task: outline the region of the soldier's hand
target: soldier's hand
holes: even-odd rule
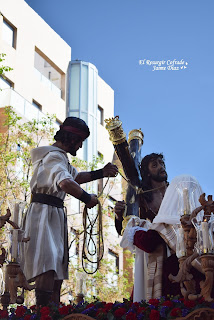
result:
[[[118,201],[115,206],[114,209],[116,215],[116,219],[122,221],[123,219],[123,215],[126,205],[124,201]]]
[[[108,164],[104,166],[103,171],[103,176],[106,177],[115,177],[117,175],[118,171],[118,170],[117,166],[111,163],[108,163]]]
[[[90,202],[87,203],[86,207],[90,209],[97,205],[98,204],[98,200],[97,195],[93,194],[91,194],[91,198]]]

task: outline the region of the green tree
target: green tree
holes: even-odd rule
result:
[[[10,67],[8,66],[4,66],[3,64],[1,65],[0,66],[0,76],[4,77],[4,73],[9,71],[14,70]],[[4,57],[7,55],[3,53],[0,53],[0,63],[2,63],[5,59]]]
[[[4,199],[4,201],[14,199],[14,200],[18,199],[26,201],[30,200],[30,189],[29,185],[32,171],[32,163],[30,153],[31,149],[39,146],[44,141],[52,142],[53,140],[54,126],[55,116],[49,116],[45,117],[40,120],[34,120],[25,122],[22,118],[16,114],[12,107],[5,107],[5,120],[3,133],[0,133],[0,198]]]

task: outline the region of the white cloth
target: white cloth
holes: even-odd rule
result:
[[[183,189],[188,189],[188,193],[190,205],[190,213],[196,208],[200,206],[199,199],[200,196],[203,192],[201,187],[197,180],[193,176],[187,175],[181,175],[174,178],[167,189],[157,215],[153,220],[153,224],[158,223],[162,223],[175,225],[176,224],[180,224],[180,218],[183,214],[184,203],[183,194]]]
[[[140,218],[136,216],[132,216],[128,222],[124,231],[122,239],[120,243],[120,246],[129,250],[133,253],[135,252],[136,246],[133,245],[134,237],[135,232],[139,230],[147,231],[150,228],[151,224],[148,220],[140,219]],[[140,226],[143,225],[143,227]]]
[[[66,247],[67,239],[67,222],[64,209],[39,203],[31,203],[28,209],[24,224],[25,236],[30,236],[30,241],[24,244],[22,253],[21,264],[22,268],[27,280],[33,279],[40,274],[53,269],[56,273],[56,279],[62,280],[68,278],[67,264],[68,252]],[[74,180],[78,173],[76,169],[70,165],[69,161],[65,152],[61,149],[53,146],[41,147],[34,149],[31,153],[34,169],[34,173],[30,184],[32,193],[43,193],[52,195],[64,200],[65,196],[65,192],[60,189],[59,184],[63,180],[68,178]]]
[[[126,227],[124,231],[122,239],[120,243],[121,247],[129,250],[133,253],[135,253],[134,281],[133,302],[138,302],[146,298],[147,286],[147,276],[148,270],[147,268],[148,254],[142,250],[137,247],[133,245],[135,232],[140,230],[147,231],[152,224],[147,220],[141,219],[138,217],[133,216],[128,222]],[[143,227],[140,225],[143,224]]]

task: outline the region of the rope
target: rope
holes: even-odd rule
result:
[[[83,238],[82,261],[82,267],[84,271],[88,274],[93,274],[99,269],[100,263],[103,257],[104,253],[103,229],[102,220],[102,207],[98,199],[98,212],[92,221],[89,215],[87,207],[85,205],[83,212]],[[126,179],[119,171],[119,173],[124,180],[135,190],[137,194],[141,194],[154,191],[163,188],[163,186],[144,191],[142,188],[139,188],[131,184],[130,180]],[[93,271],[88,271],[84,265],[88,262],[97,265]],[[109,180],[109,176],[102,190],[98,196],[99,199],[102,195],[104,190]],[[97,227],[98,231],[94,233],[94,228],[97,221]],[[97,243],[95,243],[94,237],[96,237]],[[93,257],[96,257],[96,260],[93,260]],[[89,248],[92,246],[92,249]],[[88,221],[88,226],[87,224]]]
[[[147,190],[143,190],[143,189],[138,187],[131,184],[130,180],[126,179],[118,170],[118,172],[125,181],[135,190],[137,194],[141,194],[155,191],[162,188],[164,187],[162,186],[155,188]]]
[[[83,238],[82,261],[82,267],[84,271],[88,274],[93,274],[98,270],[100,265],[100,261],[102,260],[104,253],[103,227],[102,220],[102,207],[100,202],[98,199],[98,211],[94,219],[92,221],[88,213],[88,209],[86,205],[84,208],[83,213]],[[92,271],[88,271],[85,266],[85,265],[88,261],[92,264],[96,264],[96,268]],[[99,199],[102,195],[104,190],[108,183],[109,179],[109,176],[102,190],[98,196]],[[97,232],[94,232],[94,228],[97,221]],[[96,260],[93,260],[93,257],[96,257]],[[96,242],[95,244],[95,239],[96,239],[97,244]],[[89,248],[92,246],[92,249]],[[88,221],[88,226],[87,224]],[[95,236],[96,238],[94,239]]]
[[[83,238],[82,261],[82,266],[84,271],[88,274],[94,274],[99,268],[101,259],[103,258],[104,250],[103,232],[102,219],[102,209],[99,199],[98,202],[98,212],[95,218],[96,219],[91,220],[89,215],[87,211],[87,207],[86,206],[84,207],[83,216],[83,223],[84,233]],[[95,270],[91,271],[86,270],[85,263],[89,262],[92,264],[96,264]],[[97,221],[97,232],[94,232],[94,228]],[[93,259],[93,257],[96,257],[96,260]],[[87,223],[88,221],[88,225],[87,227]],[[97,245],[96,243],[95,241],[97,241]],[[90,248],[92,245],[92,249]],[[93,238],[96,237],[95,239]]]

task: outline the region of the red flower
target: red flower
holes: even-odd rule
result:
[[[107,303],[104,308],[105,311],[107,312],[112,309],[113,303]]]
[[[34,305],[29,308],[33,311],[36,309],[36,305]]]
[[[151,312],[149,316],[149,319],[154,320],[159,320],[160,319],[160,315],[158,311],[153,309],[152,311],[151,309]]]
[[[137,311],[137,314],[143,313],[146,309],[145,307],[139,307]]]
[[[50,314],[50,310],[49,307],[42,307],[40,310],[42,316],[49,315]]]
[[[139,306],[139,302],[135,302],[131,304],[133,305],[131,306],[135,306],[137,309]]]
[[[188,300],[184,300],[184,302],[183,302],[186,307],[189,308],[193,308],[195,305],[195,301]]]
[[[173,308],[170,313],[171,316],[176,317],[181,316],[181,309],[179,308]]]
[[[30,320],[31,316],[30,314],[29,314],[25,316],[24,319],[25,320]]]
[[[97,317],[101,314],[105,314],[108,312],[106,311],[102,308],[99,308],[96,313],[96,317]]]
[[[70,304],[68,305],[67,305],[69,312],[73,311],[74,310],[74,306]]]
[[[148,303],[154,306],[157,307],[159,303],[159,300],[157,299],[151,299],[147,302],[150,302]]]
[[[8,316],[8,312],[5,310],[0,310],[0,318],[7,318]]]
[[[124,319],[129,320],[137,320],[137,317],[135,313],[131,312],[129,312],[126,316],[126,318]]]
[[[61,316],[62,315],[68,315],[69,311],[69,307],[67,306],[63,306],[58,309],[58,310]]]
[[[15,312],[16,316],[19,317],[25,316],[24,315],[26,311],[26,309],[22,306],[18,306]]]
[[[126,309],[124,308],[120,308],[116,310],[114,314],[114,315],[116,318],[120,318],[126,313]]]
[[[173,302],[168,300],[169,301],[164,301],[162,305],[162,306],[166,306],[170,308],[172,308],[174,306]]]

